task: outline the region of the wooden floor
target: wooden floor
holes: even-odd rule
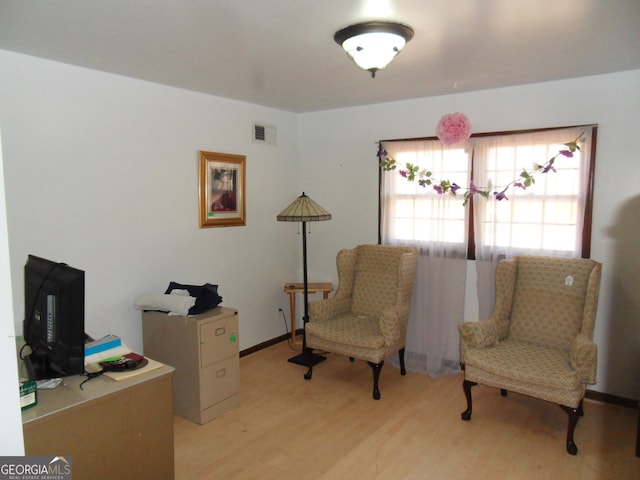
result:
[[[635,436],[638,415],[635,410],[587,400],[575,433],[578,455],[570,456],[565,451],[566,415],[558,406],[511,393],[505,399],[497,390],[479,385],[474,388],[474,413],[470,422],[461,421],[460,414],[466,407],[460,375],[435,379],[409,372],[403,378],[391,364],[385,364],[380,379],[381,399],[375,402],[371,396],[372,383],[370,367],[365,363],[330,354],[327,360],[314,368],[313,378],[309,381],[302,379],[306,368],[286,361],[293,353],[285,341],[241,359],[241,406],[201,427],[180,417],[174,417],[176,480],[234,479],[340,479],[511,479],[640,479],[640,458],[635,457]]]

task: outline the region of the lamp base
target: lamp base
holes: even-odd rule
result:
[[[302,353],[288,359],[288,362],[304,366],[308,366],[307,360],[303,352]],[[312,354],[311,357],[312,366],[322,362],[322,361],[326,360],[326,357],[318,354]]]

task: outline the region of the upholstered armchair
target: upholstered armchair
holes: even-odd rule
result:
[[[409,247],[374,245],[360,245],[352,249],[341,250],[337,256],[338,285],[335,295],[328,299],[309,302],[309,320],[305,328],[306,341],[304,353],[307,359],[308,369],[304,379],[312,379],[311,350],[317,349],[346,356],[352,359],[366,360],[373,370],[373,399],[380,399],[379,378],[385,358],[398,351],[402,375],[406,374],[404,363],[404,352],[408,319],[417,259],[417,249]]]
[[[460,327],[460,351],[464,374],[463,386],[468,406],[462,414],[462,420],[470,420],[472,411],[471,387],[479,383],[500,389],[503,396],[511,391],[559,404],[568,415],[566,446],[568,454],[576,455],[578,450],[573,438],[575,426],[583,412],[583,399],[588,385],[596,383],[597,347],[593,340],[594,327],[599,291],[601,264],[589,259],[561,258],[537,256],[521,256],[499,262],[496,272],[496,296],[494,309],[488,320],[479,322],[465,322]]]

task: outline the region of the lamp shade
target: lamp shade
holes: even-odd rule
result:
[[[299,197],[281,212],[277,216],[277,221],[299,222],[322,221],[331,219],[331,214],[314,201],[303,192]]]
[[[366,22],[344,28],[335,33],[334,40],[343,48],[356,64],[359,67],[370,72],[374,78],[377,70],[385,68],[396,56],[413,36],[414,32],[411,28],[403,24],[387,22]]]

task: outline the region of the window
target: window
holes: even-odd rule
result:
[[[417,245],[430,255],[443,256],[482,258],[492,255],[512,255],[526,253],[589,257],[590,251],[590,228],[592,193],[592,179],[597,126],[587,126],[508,133],[474,135],[463,146],[447,147],[436,138],[412,140],[383,141],[380,146],[397,161],[397,171],[381,172],[380,199],[380,238],[383,243]],[[408,163],[431,172],[435,185],[445,179],[462,187],[455,196],[450,193],[438,194],[433,185],[421,186],[404,178],[398,173]],[[552,169],[546,173],[539,172],[533,175],[533,183],[525,189],[512,184],[522,179],[521,172],[534,172],[534,165],[542,165],[557,155]],[[464,206],[464,189],[472,184],[487,192],[490,198],[474,195]],[[580,149],[568,157],[558,153],[575,139]],[[503,191],[507,198],[499,200],[493,197]]]

